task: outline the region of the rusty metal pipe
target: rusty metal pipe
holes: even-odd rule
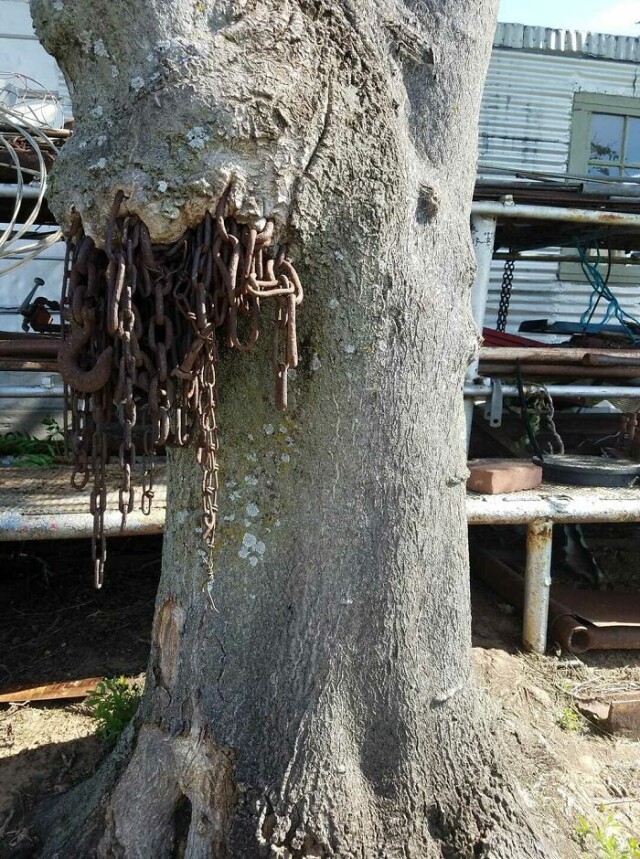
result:
[[[633,378],[640,377],[640,363],[636,366],[585,365],[557,364],[536,364],[522,363],[521,368],[522,376],[527,377],[535,376],[539,378],[550,377],[583,378]],[[517,370],[515,364],[501,364],[490,362],[481,362],[479,369],[480,374],[495,377],[505,376],[510,377],[516,376]]]
[[[472,204],[472,215],[478,215],[501,218],[596,224],[611,226],[622,226],[640,229],[640,215],[636,214],[588,209],[579,209],[530,204],[515,204],[511,202],[477,201]]]
[[[543,362],[548,360],[555,364],[585,362],[594,359],[607,358],[614,362],[618,360],[636,360],[640,363],[640,349],[606,349],[563,347],[490,347],[482,346],[479,351],[479,358],[481,362],[488,362],[507,363],[518,360],[524,365],[530,362]]]
[[[549,613],[549,595],[551,583],[551,557],[553,525],[548,519],[529,523],[527,532],[526,561],[524,584],[523,643],[526,650],[544,654],[546,648],[547,628]]]
[[[0,357],[31,357],[56,358],[60,347],[60,341],[57,339],[34,339],[0,340]]]
[[[551,596],[548,603],[548,626],[550,635],[567,650],[578,655],[592,649],[640,649],[640,627],[627,625],[600,627],[581,619],[572,609],[570,605],[566,605]],[[517,608],[524,609],[526,625],[525,590],[526,585],[523,577],[506,564],[484,550],[471,551],[470,560],[472,573]]]

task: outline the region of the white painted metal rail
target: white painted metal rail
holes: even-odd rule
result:
[[[0,467],[0,541],[87,538],[93,534],[93,517],[89,510],[90,485],[79,491],[70,485],[71,467],[63,465],[44,468]],[[139,508],[140,492],[138,490],[136,509],[128,515],[125,528],[121,529],[121,516],[118,510],[118,491],[120,472],[118,466],[108,466],[108,491],[104,530],[107,536],[124,536],[163,533],[166,508],[166,471],[164,464],[156,466],[153,504],[149,515],[144,515]]]

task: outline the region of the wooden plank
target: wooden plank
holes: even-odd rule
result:
[[[98,677],[59,682],[37,686],[24,686],[0,693],[0,703],[17,703],[31,701],[41,701],[82,698],[87,696],[94,691],[103,678]]]

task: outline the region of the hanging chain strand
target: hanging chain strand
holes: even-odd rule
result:
[[[504,266],[496,325],[496,331],[505,332],[508,317],[515,269],[515,260],[507,260]]]
[[[193,444],[202,470],[202,532],[205,545],[213,547],[218,506],[218,431],[216,419],[217,330],[221,331],[226,346],[243,351],[252,350],[260,335],[260,301],[274,299],[277,308],[273,339],[273,363],[276,379],[275,402],[279,409],[287,408],[287,371],[297,366],[296,309],[304,297],[300,280],[284,248],[273,247],[274,224],[268,221],[262,232],[224,216],[229,189],[222,196],[214,214],[207,213],[203,222],[172,245],[152,245],[147,228],[136,215],[119,215],[125,197],[122,191],[116,195],[106,231],[104,252],[85,234],[77,217],[69,234],[62,296],[63,336],[58,360],[60,372],[68,389],[73,461],[72,485],[81,489],[91,480],[90,510],[94,518],[93,550],[95,586],[102,587],[106,554],[104,519],[107,502],[107,469],[110,439],[114,439],[121,473],[118,502],[123,529],[135,505],[136,448],[142,452],[141,511],[148,516],[153,501],[154,457],[163,446]]]

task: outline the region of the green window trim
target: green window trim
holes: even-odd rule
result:
[[[640,98],[599,93],[577,92],[574,98],[568,168],[569,173],[587,174],[591,163],[594,167],[600,160],[605,167],[606,159],[590,159],[592,115],[597,114],[606,114],[625,117],[625,140],[619,159],[608,162],[615,167],[636,167],[635,162],[631,164],[625,161],[624,146],[626,145],[627,117],[640,117]],[[640,284],[640,267],[613,263],[609,283],[614,284]],[[563,262],[559,264],[558,276],[559,280],[580,283],[587,282],[581,267],[578,263]],[[602,250],[605,258],[601,264],[603,275],[606,271],[606,248]],[[567,252],[575,251],[575,248],[568,248]]]

